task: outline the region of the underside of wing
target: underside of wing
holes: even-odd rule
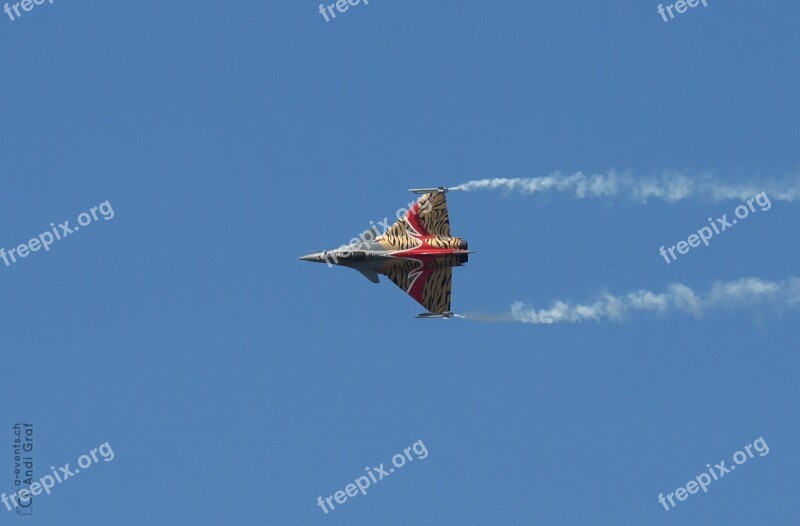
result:
[[[430,312],[435,313],[445,313],[450,311],[452,280],[452,267],[439,264],[435,259],[418,258],[398,258],[387,261],[378,272],[385,276],[408,294]]]
[[[449,216],[445,192],[437,192],[425,194],[418,200],[417,204],[419,208],[416,218],[424,230],[432,236],[439,237],[450,237],[450,231]]]
[[[436,192],[422,195],[406,214],[375,240],[384,248],[388,250],[406,250],[414,248],[419,245],[421,238],[429,238],[450,237],[450,228],[447,204],[444,192]]]

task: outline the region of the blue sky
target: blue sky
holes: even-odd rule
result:
[[[690,175],[711,172],[723,183],[758,185],[799,174],[797,2],[761,4],[712,0],[664,24],[654,2],[410,2],[370,0],[326,23],[313,2],[287,2],[85,4],[54,0],[12,21],[0,12],[0,44],[4,52],[0,136],[0,246],[7,250],[108,200],[116,213],[0,271],[4,303],[1,431],[0,491],[12,491],[11,426],[18,421],[35,423],[37,478],[108,441],[116,455],[36,498],[34,521],[41,524],[495,524],[788,524],[798,521],[798,310],[738,305],[704,315],[632,313],[624,320],[542,325],[413,319],[421,308],[390,283],[372,285],[356,272],[297,261],[306,252],[337,246],[410,201],[409,187],[457,184],[490,177],[522,178],[613,169],[647,179],[671,170]],[[448,193],[452,229],[478,251],[454,276],[453,310],[504,314],[515,300],[546,309],[556,300],[587,302],[601,292],[662,291],[675,282],[705,293],[714,282],[753,277],[778,282],[797,275],[799,202],[778,202],[668,266],[657,253],[740,203],[693,199],[677,202],[574,198],[562,192],[530,196],[500,192]],[[761,436],[771,448],[667,513],[657,500]],[[421,439],[429,452],[326,515],[316,503]]]

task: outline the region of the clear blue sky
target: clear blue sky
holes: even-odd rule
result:
[[[482,525],[487,524],[787,524],[799,522],[798,311],[721,310],[707,316],[634,314],[622,323],[598,322],[546,326],[413,319],[421,308],[390,283],[371,284],[356,272],[297,261],[301,254],[339,245],[408,202],[410,186],[451,185],[485,177],[520,177],[617,169],[648,176],[672,169],[752,183],[799,172],[798,2],[735,2],[712,0],[664,24],[653,0],[590,2],[435,2],[371,0],[326,23],[312,1],[82,3],[54,0],[13,21],[0,12],[2,60],[0,147],[0,246],[7,250],[109,199],[115,219],[95,223],[1,271],[3,345],[0,491],[11,491],[10,441],[13,422],[35,422],[37,476],[109,441],[116,455],[37,498],[34,524]],[[751,276],[778,282],[798,273],[800,203],[781,203],[667,266],[657,247],[680,240],[738,203],[636,203],[480,193],[448,193],[452,229],[479,252],[454,274],[453,310],[504,313],[516,299],[544,308],[558,298],[584,302],[600,291],[660,290],[677,281],[703,292],[715,281]],[[667,513],[657,500],[761,435],[771,449]],[[327,515],[315,504],[420,439],[430,452]]]

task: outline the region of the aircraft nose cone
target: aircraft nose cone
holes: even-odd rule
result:
[[[317,262],[321,261],[322,257],[322,253],[318,252],[314,252],[316,253],[312,253],[299,257],[300,260],[315,262]]]

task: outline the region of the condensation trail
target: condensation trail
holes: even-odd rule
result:
[[[471,181],[450,188],[468,192],[483,190],[498,190],[526,195],[552,192],[569,194],[577,198],[625,198],[644,203],[651,199],[661,200],[671,203],[689,199],[709,200],[715,202],[729,200],[743,200],[765,191],[772,200],[790,202],[800,199],[800,176],[794,175],[775,180],[757,180],[741,183],[726,182],[710,173],[690,175],[679,172],[669,171],[657,177],[635,177],[628,173],[612,171],[590,175],[579,172],[567,175],[557,172],[546,176],[525,178],[490,178]]]
[[[601,294],[591,302],[575,304],[559,300],[555,301],[549,308],[536,308],[521,302],[513,302],[509,312],[495,315],[475,312],[463,313],[464,318],[475,321],[492,322],[510,321],[531,324],[575,323],[590,321],[605,321],[620,322],[638,311],[665,316],[675,312],[690,314],[699,319],[709,312],[728,309],[737,310],[767,307],[779,311],[800,307],[800,278],[792,276],[785,280],[777,282],[751,277],[728,282],[715,282],[707,293],[700,295],[684,284],[670,284],[664,292],[657,293],[645,290],[639,290],[622,295]]]

